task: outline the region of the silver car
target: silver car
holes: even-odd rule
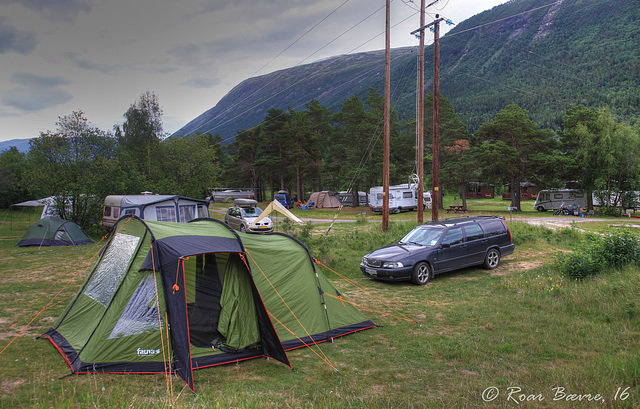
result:
[[[264,233],[273,231],[273,224],[271,219],[267,216],[252,226],[251,225],[262,213],[261,209],[257,207],[257,201],[250,199],[235,199],[233,207],[229,208],[225,216],[225,223],[237,230],[248,233]]]

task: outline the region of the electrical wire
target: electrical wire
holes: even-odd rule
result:
[[[280,56],[305,36],[315,29],[319,25],[326,20],[335,13],[346,4],[351,0],[346,0],[336,8],[310,28],[303,34],[286,47],[279,53],[266,63],[259,69],[251,75],[251,77],[255,76],[259,72],[261,71],[268,65]]]
[[[251,111],[257,108],[261,105],[290,89],[301,82],[308,80],[308,78],[304,78],[280,91],[279,92],[257,102],[243,111],[209,129],[208,132],[211,132],[220,127],[228,123],[233,121]],[[384,6],[377,9],[343,32],[323,46],[309,55],[292,67],[293,68],[300,66],[307,60],[332,43],[368,19],[372,17],[385,7]],[[242,99],[225,109],[225,112],[228,112],[250,98],[258,94],[270,85],[277,81],[279,77],[275,76],[271,80]],[[381,35],[378,34],[345,54],[350,54],[377,38]],[[202,130],[204,127],[218,119],[219,115],[208,120],[197,128]],[[392,28],[396,27],[413,16],[418,13],[414,13],[395,24]],[[225,142],[233,139],[238,135],[232,135],[220,141]],[[341,87],[347,86],[350,83],[344,83]],[[263,125],[263,121],[255,126]],[[326,20],[328,16],[321,20]],[[301,38],[308,33],[304,33]],[[336,10],[328,15],[333,14]],[[305,104],[300,104],[299,107]]]

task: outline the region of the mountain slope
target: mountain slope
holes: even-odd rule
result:
[[[342,102],[353,95],[365,96],[373,78],[381,78],[384,82],[384,50],[372,52],[338,56],[318,62],[278,71],[258,77],[247,79],[234,88],[213,107],[190,122],[172,136],[178,136],[197,132],[219,134],[225,139],[232,138],[238,131],[255,126],[263,120],[270,108],[286,109],[290,106],[297,110],[304,110],[306,104],[314,98],[332,111],[338,111]],[[392,49],[392,58],[402,60],[405,56],[414,54],[415,50],[411,48]]]
[[[542,4],[537,0],[513,0],[467,19],[441,39],[440,91],[442,95],[450,100],[463,121],[474,131],[508,104],[517,104],[530,111],[532,119],[544,127],[559,129],[565,109],[575,105],[607,106],[622,120],[636,124],[640,116],[640,11],[635,0],[561,0]],[[370,86],[382,92],[384,85],[384,50],[338,57],[245,80],[231,91],[215,106],[184,126],[175,136],[201,132],[221,135],[225,142],[231,142],[237,132],[259,124],[269,108],[304,110],[304,104],[315,98],[333,112],[339,111],[342,102],[353,94],[363,98]],[[392,107],[403,121],[414,117],[417,48],[392,49]],[[428,93],[432,82],[433,47],[429,46],[425,53],[425,85]]]

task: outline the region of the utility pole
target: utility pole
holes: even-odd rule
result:
[[[424,31],[421,31],[419,37],[419,44],[418,89],[417,129],[417,164],[418,186],[417,223],[423,223],[424,219],[423,209],[424,201],[424,112]],[[425,0],[421,0],[420,11],[420,27],[424,27],[425,13]]]
[[[423,44],[424,30],[433,26],[434,34],[434,73],[433,126],[433,150],[432,154],[433,158],[432,175],[433,182],[432,187],[432,221],[438,220],[439,194],[439,169],[438,165],[439,161],[439,53],[439,23],[444,20],[436,14],[436,20],[426,25],[423,25],[423,16],[424,8],[421,9],[421,27],[410,33],[413,35],[420,32],[421,52],[423,51]],[[419,128],[423,131],[423,103],[419,102],[418,119]],[[418,176],[422,185],[422,177],[420,174],[420,167],[423,167],[423,151],[419,148],[418,159]],[[422,90],[417,91],[420,93],[419,98],[423,98],[423,73],[421,74],[422,86]],[[423,145],[423,135],[421,138],[419,130],[418,137],[418,146]],[[421,205],[419,202],[418,206],[419,212],[417,221],[421,222],[420,215],[420,209]],[[438,0],[429,3],[428,7],[436,3]],[[423,57],[420,57],[421,63],[423,65]],[[421,203],[422,199],[420,196],[419,200]],[[448,25],[451,20],[447,20]],[[425,4],[422,2],[421,7]]]
[[[389,166],[390,144],[390,56],[390,0],[386,0],[386,13],[385,46],[385,89],[384,112],[384,131],[383,154],[383,197],[382,220],[382,231],[386,233],[389,223]]]
[[[433,137],[432,186],[432,221],[438,221],[438,211],[440,203],[439,178],[439,81],[439,65],[440,55],[439,32],[439,22],[443,20],[437,14],[434,23],[434,70],[433,89],[434,93],[433,100]]]

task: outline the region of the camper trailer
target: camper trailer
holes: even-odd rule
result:
[[[254,199],[254,193],[253,189],[241,188],[214,188],[212,192],[210,197],[212,202],[230,202],[236,199],[242,198],[243,199]]]
[[[354,206],[353,199],[353,192],[344,191],[340,191],[337,195],[338,199],[339,199],[343,206]],[[358,193],[358,202],[359,206],[364,206],[367,202],[367,196],[366,192],[360,191]]]
[[[576,205],[582,208],[587,208],[587,199],[584,190],[580,189],[550,189],[548,190],[540,190],[538,193],[537,198],[534,204],[534,209],[539,211],[554,210],[559,209],[561,206],[568,207],[572,205]]]
[[[208,207],[209,202],[205,200],[199,200],[177,195],[110,195],[105,198],[103,216],[103,227],[109,231],[121,216],[130,215],[135,215],[142,219],[173,222],[180,222],[185,223],[197,218],[205,217],[209,217]]]
[[[389,212],[394,213],[399,213],[402,211],[409,211],[417,209],[417,187],[413,184],[402,184],[400,185],[394,185],[389,187]],[[383,201],[383,187],[379,186],[370,188],[369,199],[370,210],[377,213],[382,213]]]
[[[620,192],[616,191],[594,191],[592,195],[594,206],[602,207],[606,206],[611,207],[621,207],[623,210],[630,209],[634,210],[640,208],[640,192],[636,191],[624,191]]]

